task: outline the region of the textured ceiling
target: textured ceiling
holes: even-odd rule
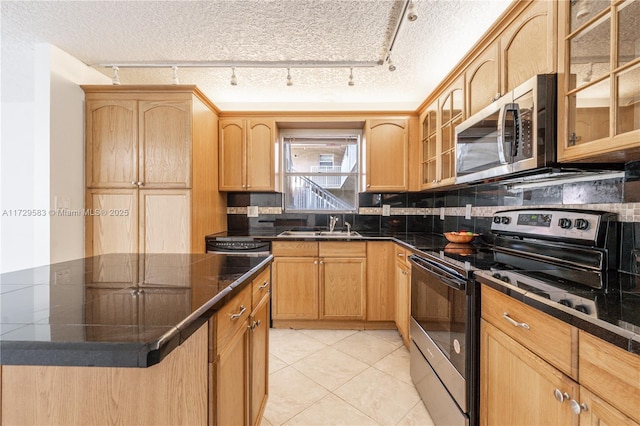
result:
[[[384,59],[399,17],[404,9],[405,0],[214,0],[210,1],[103,1],[1,2],[3,62],[13,54],[38,42],[50,43],[110,76],[113,71],[97,65],[132,62],[165,63],[211,61],[380,61]],[[411,22],[404,17],[391,56],[398,69],[390,73],[386,65],[354,69],[355,86],[348,86],[349,69],[291,69],[294,86],[286,86],[287,69],[237,68],[238,86],[230,86],[231,68],[178,68],[180,84],[197,84],[221,110],[340,110],[356,109],[377,110],[414,110],[506,8],[511,0],[414,0],[418,20]],[[122,84],[172,84],[171,68],[123,69],[118,73]]]

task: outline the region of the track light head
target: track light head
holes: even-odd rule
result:
[[[232,73],[230,83],[233,86],[237,86],[238,84],[237,75],[236,77],[235,71],[235,67],[232,67]]]
[[[293,86],[293,82],[292,77],[290,73],[290,68],[287,68],[287,86]]]
[[[388,63],[388,70],[392,72],[396,70],[397,68],[390,57],[389,56]]]
[[[112,67],[114,74],[112,78],[112,84],[115,85],[120,85],[120,81],[118,73],[119,67],[115,66]]]
[[[416,21],[418,18],[418,16],[415,11],[415,3],[411,0],[408,8],[407,19],[412,22]]]
[[[355,84],[353,74],[353,67],[351,67],[350,70],[350,74],[348,84],[350,86],[354,86]]]
[[[177,72],[178,68],[176,65],[172,66],[173,73],[172,78],[172,83],[173,85],[177,85],[179,84],[179,80]]]

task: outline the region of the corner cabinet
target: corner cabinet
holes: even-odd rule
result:
[[[212,165],[217,163],[217,113],[214,106],[193,86],[82,86],[86,97],[86,202],[86,238],[85,251],[87,256],[109,253],[184,253],[205,251],[204,236],[226,229],[225,202],[217,190],[217,176]]]
[[[390,120],[380,119],[366,120],[365,129],[364,158],[362,182],[364,191],[379,191],[383,192],[396,191],[405,191],[409,189],[409,168],[408,164],[409,138],[409,119],[394,119]]]
[[[268,120],[240,119],[224,119],[219,122],[219,191],[272,191],[276,190],[275,173],[275,137],[275,121]]]
[[[628,0],[615,2],[601,1],[587,3],[563,1],[559,3],[559,29],[561,70],[559,74],[558,100],[560,118],[558,122],[558,161],[624,162],[636,160],[640,154],[640,52],[640,31],[637,24],[637,18],[640,14],[640,0]]]

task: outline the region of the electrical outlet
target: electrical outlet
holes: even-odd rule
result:
[[[446,208],[442,207],[440,209],[440,220],[445,220],[445,209]]]
[[[390,205],[383,205],[382,208],[382,216],[390,216]]]
[[[471,216],[472,204],[466,204],[465,209],[465,219],[471,219]]]

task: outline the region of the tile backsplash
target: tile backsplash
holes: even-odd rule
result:
[[[352,229],[364,232],[426,232],[441,233],[452,230],[463,229],[489,235],[492,214],[496,211],[507,208],[532,207],[555,207],[600,210],[618,213],[621,233],[621,266],[625,271],[632,268],[632,251],[640,249],[640,161],[626,164],[625,173],[618,177],[579,182],[558,180],[541,184],[519,184],[489,183],[442,191],[394,193],[359,193],[359,209],[357,214],[340,214],[339,229],[346,221],[352,224]],[[245,231],[253,233],[275,233],[295,227],[327,227],[329,214],[321,213],[288,213],[283,210],[283,193],[228,193],[228,230],[238,233]],[[259,216],[249,218],[246,214],[246,206],[259,206]],[[390,205],[391,216],[382,216],[382,205]],[[471,219],[465,219],[465,207],[471,204]]]

